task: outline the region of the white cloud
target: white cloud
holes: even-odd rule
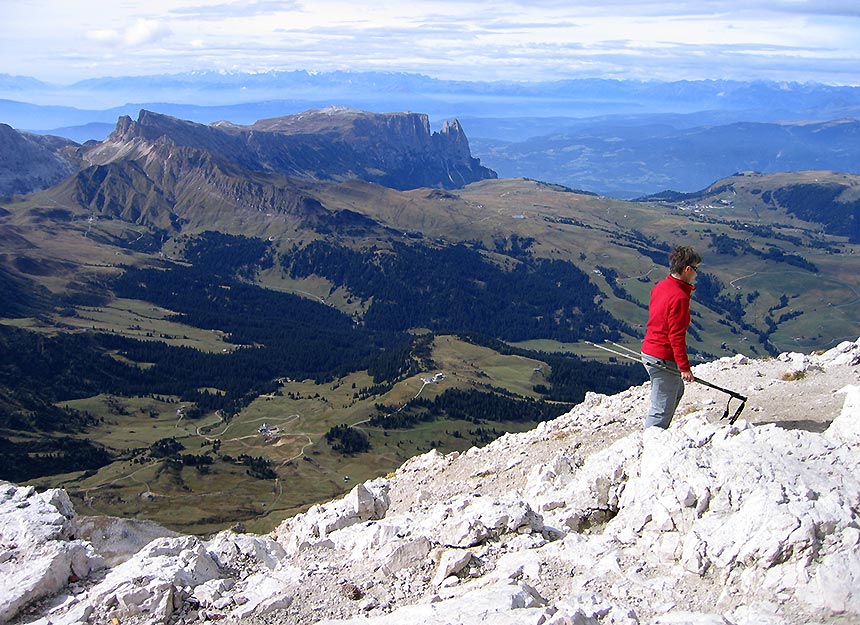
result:
[[[105,29],[88,31],[85,35],[87,39],[96,42],[109,43],[111,44],[120,42],[122,40],[122,36],[118,31]]]
[[[124,32],[123,40],[126,45],[133,46],[139,46],[156,42],[167,37],[171,34],[170,28],[163,24],[153,20],[149,20],[139,19]]]
[[[95,42],[113,45],[122,45],[128,47],[139,47],[157,42],[170,36],[172,32],[170,28],[163,24],[154,20],[138,19],[128,27],[121,31],[109,29],[97,29],[89,31],[85,35],[88,40]]]
[[[0,71],[71,81],[99,75],[100,68],[114,75],[187,71],[196,69],[254,71],[274,69],[411,71],[451,79],[544,80],[589,76],[690,78],[756,78],[785,80],[796,62],[797,79],[860,84],[860,55],[860,3],[856,0],[576,0],[417,0],[413,2],[383,0],[149,0],[145,3],[110,0],[23,0],[11,3],[0,23]]]

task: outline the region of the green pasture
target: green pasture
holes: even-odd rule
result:
[[[342,287],[336,288],[326,279],[316,276],[299,279],[290,278],[277,263],[275,266],[259,273],[256,278],[256,282],[265,288],[309,298],[334,307],[349,314],[362,314],[366,311],[367,303],[352,295]]]
[[[234,350],[236,346],[226,341],[224,332],[199,328],[175,322],[167,318],[177,313],[143,301],[119,298],[107,305],[95,307],[77,307],[74,316],[62,316],[57,318],[57,322],[73,328],[116,333],[126,337],[141,340],[158,340],[170,345],[190,347],[206,352],[219,353]]]
[[[548,365],[538,360],[512,355],[502,355],[488,348],[470,344],[451,336],[438,336],[434,342],[433,359],[442,373],[446,376],[445,383],[454,381],[460,385],[473,386],[491,385],[504,388],[513,393],[526,397],[537,398],[541,397],[533,391],[534,384],[545,383],[545,376],[550,373]],[[446,387],[443,383],[436,387],[441,391]],[[428,388],[431,398],[436,389]]]
[[[189,406],[169,397],[124,397],[101,395],[62,404],[97,416],[99,421],[85,436],[119,453],[118,460],[96,472],[67,474],[32,481],[42,487],[61,485],[70,491],[81,513],[114,515],[150,519],[180,531],[204,534],[241,522],[251,531],[268,531],[285,518],[319,502],[340,496],[362,481],[389,473],[410,457],[437,448],[442,452],[463,451],[474,445],[476,424],[442,419],[397,431],[367,425],[377,403],[396,408],[418,395],[431,400],[449,388],[503,388],[522,396],[537,397],[531,387],[542,381],[548,365],[529,358],[502,355],[449,336],[436,337],[432,357],[438,368],[399,381],[383,394],[366,396],[374,381],[362,371],[325,384],[285,379],[277,392],[259,397],[231,418],[212,413],[192,421],[184,415]],[[358,427],[369,436],[371,451],[349,457],[333,451],[324,438],[330,428],[343,424]],[[149,446],[164,438],[174,438],[184,446],[183,455],[211,455],[215,461],[201,469],[149,457]],[[238,460],[241,455],[267,458],[278,479],[255,479]],[[533,423],[499,423],[488,421],[480,427],[505,432],[532,429]],[[267,436],[259,431],[264,423],[276,429]],[[428,384],[422,378],[431,379],[437,372],[444,376]],[[213,452],[213,441],[219,441],[218,455]]]
[[[63,402],[62,405],[84,412],[88,412],[100,418],[100,423],[87,432],[87,437],[115,450],[147,448],[157,440],[174,437],[178,439],[188,436],[186,426],[176,412],[184,405],[177,398],[125,397],[110,395],[99,395],[93,397]]]

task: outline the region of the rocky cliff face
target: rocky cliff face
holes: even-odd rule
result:
[[[61,190],[78,205],[99,216],[117,218],[163,231],[178,230],[186,226],[210,227],[252,214],[266,214],[313,227],[329,220],[333,213],[300,192],[286,179],[255,175],[216,158],[209,151],[180,146],[160,140],[150,145],[126,145],[139,153],[130,158],[121,158],[86,168],[63,182]]]
[[[0,195],[24,194],[43,189],[56,183],[72,173],[75,169],[71,151],[77,144],[59,137],[49,137],[20,132],[5,124],[0,124]]]
[[[434,451],[406,462],[393,476],[358,485],[344,498],[314,507],[263,536],[224,531],[209,539],[181,536],[142,522],[77,516],[65,492],[0,484],[0,621],[61,625],[81,622],[279,624],[356,625],[432,624],[661,625],[788,625],[859,622],[860,603],[860,340],[844,343],[820,355],[786,354],[768,361],[727,358],[695,368],[696,376],[748,392],[747,418],[730,425],[720,419],[724,397],[702,386],[690,385],[671,429],[640,431],[649,391],[647,384],[611,397],[591,394],[571,412],[528,433],[504,436],[485,448],[442,456]]]
[[[224,122],[208,125],[197,124],[146,111],[141,112],[136,122],[127,117],[120,119],[114,132],[101,144],[83,150],[85,159],[94,164],[105,164],[121,159],[147,157],[160,144],[205,150],[219,159],[251,171],[276,173],[304,179],[337,181],[359,179],[402,190],[423,187],[455,188],[478,180],[497,177],[493,171],[481,166],[478,159],[472,158],[465,134],[457,121],[447,123],[440,132],[431,132],[427,116],[415,113],[374,114],[339,108],[330,108],[286,117],[262,120],[250,126],[240,126]]]

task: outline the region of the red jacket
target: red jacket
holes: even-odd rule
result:
[[[691,367],[687,354],[686,334],[691,318],[689,309],[691,294],[696,287],[670,275],[652,287],[646,333],[642,346],[642,352],[659,359],[674,361],[681,372],[690,371]]]

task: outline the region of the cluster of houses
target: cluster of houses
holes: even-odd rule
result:
[[[279,427],[265,423],[263,423],[258,429],[258,433],[265,438],[269,438],[278,435],[280,432]]]

